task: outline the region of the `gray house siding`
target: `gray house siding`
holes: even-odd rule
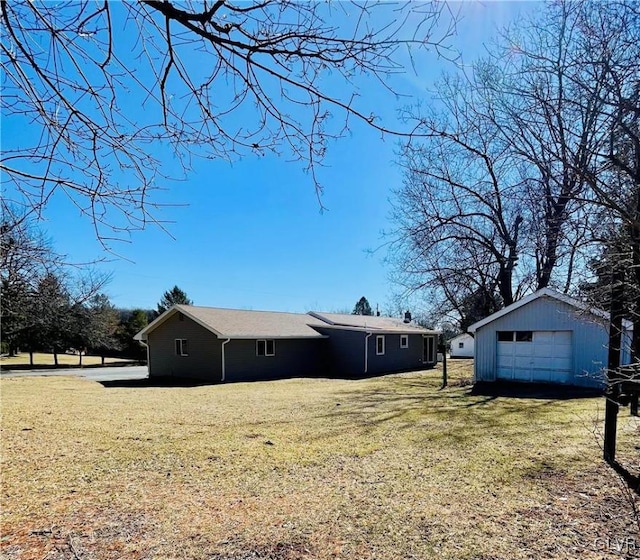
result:
[[[333,329],[318,327],[315,328],[324,335],[330,336],[326,339],[327,345],[326,359],[327,367],[327,377],[335,377],[342,376],[351,377],[364,375],[364,354],[365,344],[364,344],[366,333],[360,331]]]
[[[308,339],[274,339],[275,345],[275,356],[258,356],[256,350],[256,339],[238,340],[234,339],[229,341],[225,346],[225,381],[244,381],[293,377],[301,377],[326,375],[326,368],[327,340],[320,338]]]
[[[607,352],[607,331],[602,321],[579,311],[566,303],[545,297],[541,297],[479,328],[475,336],[475,356],[474,371],[476,381],[496,381],[497,331],[571,331],[572,345],[573,377],[570,383],[581,386],[598,387],[602,385],[602,368],[606,366]]]
[[[192,320],[185,316],[180,321],[180,314],[176,313],[155,329],[149,333],[147,342],[149,349],[149,375],[155,377],[164,377],[169,376],[195,378],[217,381],[221,380],[221,341],[211,332]],[[176,354],[175,339],[186,339],[188,356],[181,356]]]
[[[277,337],[261,339],[272,341],[275,346],[274,355],[258,355],[256,338],[240,338],[244,335],[229,338],[215,334],[185,313],[173,311],[172,315],[160,320],[145,333],[149,356],[149,375],[153,377],[176,377],[201,379],[209,381],[246,381],[281,378],[317,376],[326,377],[359,377],[401,371],[421,369],[435,365],[436,355],[434,351],[434,361],[429,363],[423,361],[424,338],[422,334],[408,334],[408,348],[401,348],[400,343],[402,335],[398,333],[379,335],[374,331],[367,337],[367,332],[355,329],[313,326],[319,334],[317,338],[301,336],[297,338]],[[385,346],[383,355],[377,355],[377,336],[384,336]],[[181,355],[176,348],[176,340],[185,340],[185,355]],[[365,346],[367,367],[365,372]],[[223,353],[224,357],[224,378],[223,373]]]
[[[329,336],[328,343],[328,363],[333,364],[329,369],[331,376],[340,376],[353,377],[402,371],[417,370],[435,365],[435,351],[433,362],[423,363],[423,336],[414,334],[408,335],[409,348],[400,348],[400,334],[389,334],[381,335],[374,332],[367,339],[367,333],[353,330],[316,327],[322,333]],[[383,355],[376,355],[376,336],[384,336],[385,342],[385,351]],[[365,373],[365,340],[367,344],[367,369]]]
[[[423,335],[408,335],[408,348],[400,348],[400,334],[392,334],[378,335],[374,332],[368,340],[369,347],[368,352],[368,373],[373,374],[397,371],[404,371],[420,369],[433,366],[435,362],[427,363],[423,362]],[[377,341],[376,340],[378,336],[384,336],[384,355],[377,355],[376,350]]]

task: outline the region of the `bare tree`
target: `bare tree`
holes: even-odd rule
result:
[[[57,269],[60,256],[55,253],[48,238],[34,226],[33,220],[19,210],[9,204],[3,199],[1,204],[2,214],[0,221],[0,278],[2,294],[0,301],[1,305],[2,339],[10,355],[14,355],[25,338],[25,333],[30,332],[29,338],[33,340],[33,296],[37,289],[39,280],[44,275]]]
[[[389,77],[405,70],[399,56],[424,48],[440,49],[452,30],[452,18],[442,18],[445,4],[367,2],[311,3],[288,0],[244,2],[213,0],[110,2],[79,1],[56,3],[20,0],[1,2],[3,91],[2,104],[4,124],[24,125],[18,138],[4,137],[1,171],[15,201],[39,213],[56,193],[64,193],[95,225],[97,237],[105,243],[155,220],[152,191],[164,186],[164,176],[176,169],[162,162],[177,159],[180,170],[189,170],[192,156],[231,160],[246,154],[280,153],[303,163],[319,193],[321,188],[315,172],[324,157],[329,141],[346,133],[353,118],[364,121],[382,134],[399,132],[386,127],[359,96],[356,82],[363,77],[389,89]],[[330,120],[334,113],[341,115],[337,125]]]
[[[527,291],[552,285],[566,292],[575,289],[575,280],[595,250],[593,196],[582,170],[596,167],[606,137],[601,116],[604,104],[595,92],[587,100],[577,82],[588,78],[598,92],[608,81],[604,72],[589,73],[577,62],[583,55],[579,4],[560,2],[509,30],[486,58],[477,62],[469,76],[444,79],[437,94],[442,110],[425,114],[421,109],[409,109],[406,116],[427,139],[411,140],[401,150],[401,162],[406,170],[406,183],[396,194],[394,216],[397,222],[395,252],[403,257],[397,267],[411,289],[428,286],[437,290],[436,301],[462,318],[462,304],[475,294],[494,308],[509,304]]]
[[[89,325],[78,320],[74,326],[70,324],[71,310],[82,311],[110,280],[111,274],[94,270],[93,265],[70,265],[62,254],[56,253],[49,239],[36,225],[34,217],[19,210],[3,201],[0,225],[0,280],[2,292],[1,302],[1,339],[10,354],[15,354],[18,349],[29,350],[32,364],[34,350],[53,349],[56,353],[63,347],[71,332],[77,339],[78,333]]]
[[[394,248],[399,275],[410,289],[429,289],[441,305],[441,313],[456,312],[461,313],[463,302],[477,293],[485,294],[490,307],[509,305],[514,299],[513,277],[518,256],[520,230],[523,219],[517,198],[519,178],[512,171],[512,166],[491,125],[479,118],[475,107],[478,97],[459,80],[452,79],[443,82],[441,91],[445,106],[444,113],[419,117],[420,125],[431,137],[424,141],[408,143],[402,148],[401,159],[405,172],[404,186],[396,192],[392,215],[397,226]]]
[[[596,7],[592,4],[581,5],[578,20],[583,31],[582,58],[577,61],[585,68],[586,79],[575,79],[575,86],[582,92],[582,99],[596,99],[602,108],[599,116],[605,140],[595,165],[587,167],[576,166],[575,171],[588,182],[597,205],[605,210],[608,219],[604,227],[612,233],[604,242],[603,261],[599,267],[600,281],[590,293],[602,296],[603,288],[610,305],[610,326],[607,401],[606,405],[604,455],[606,460],[625,476],[629,474],[616,460],[617,418],[620,405],[631,405],[631,412],[637,415],[640,392],[640,106],[640,10],[636,3],[620,1]],[[634,326],[631,348],[632,366],[620,368],[620,356],[624,349],[623,322],[625,311],[630,314]],[[603,75],[605,79],[601,87],[595,87],[588,75]]]

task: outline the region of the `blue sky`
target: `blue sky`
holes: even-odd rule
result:
[[[154,308],[164,291],[178,284],[197,305],[291,311],[350,309],[362,295],[385,312],[398,289],[388,281],[389,270],[383,262],[386,254],[382,232],[389,229],[389,199],[393,188],[401,185],[402,173],[394,163],[395,139],[380,140],[380,135],[363,124],[355,123],[349,136],[332,143],[319,177],[325,188],[322,201],[327,210],[322,213],[310,178],[299,165],[273,156],[247,157],[231,165],[221,161],[198,161],[185,181],[165,183],[166,191],[160,194],[159,201],[170,204],[159,212],[171,235],[154,226],[133,235],[129,243],[118,247],[119,259],[104,253],[95,239],[90,225],[64,196],[55,197],[45,211],[43,229],[51,236],[57,250],[76,263],[104,257],[110,260],[98,266],[114,276],[106,291],[116,306]],[[533,4],[497,2],[467,2],[451,6],[463,16],[452,44],[462,52],[464,60],[469,62],[482,53],[482,45],[493,37],[495,27],[508,23]],[[442,72],[452,67],[434,56],[419,58],[419,77],[409,73],[399,81],[404,91],[426,102],[429,96],[424,92]],[[379,111],[392,116],[396,109],[381,92],[372,89],[366,91],[367,102],[384,104]],[[409,103],[407,98],[396,106]]]

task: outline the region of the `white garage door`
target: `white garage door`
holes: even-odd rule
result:
[[[497,336],[497,378],[505,380],[561,383],[569,383],[573,381],[572,366],[572,346],[571,331],[498,331]]]

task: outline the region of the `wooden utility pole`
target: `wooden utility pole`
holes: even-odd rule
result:
[[[442,385],[441,389],[447,387],[448,382],[447,373],[447,366],[446,343],[443,342],[440,346],[440,347],[442,351],[443,360],[442,381]]]
[[[617,264],[612,273],[612,283],[608,353],[606,400],[604,436],[604,459],[609,463],[615,462],[617,429],[617,418],[619,411],[620,381],[620,359],[621,355],[624,305],[624,270]]]

